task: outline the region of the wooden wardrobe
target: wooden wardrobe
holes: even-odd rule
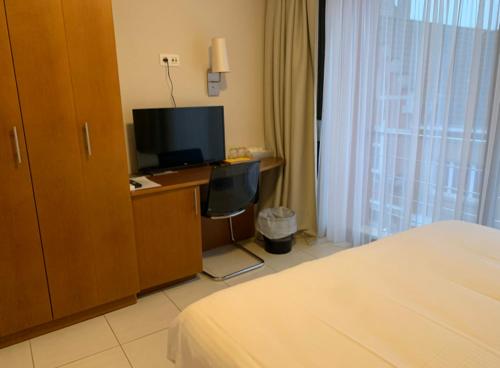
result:
[[[135,295],[138,290],[138,280],[123,124],[122,120],[111,4],[111,0],[0,0],[0,167],[4,176],[0,196],[0,337],[53,320],[65,317]]]

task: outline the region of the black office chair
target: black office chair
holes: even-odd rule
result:
[[[248,207],[257,202],[258,198],[260,167],[260,162],[248,162],[237,164],[213,167],[210,181],[206,195],[206,199],[202,202],[202,210],[203,216],[216,220],[223,219],[229,219],[229,224],[232,244],[250,255],[258,261],[257,263],[226,275],[222,276],[216,276],[205,270],[203,272],[211,278],[217,281],[225,280],[256,269],[263,266],[264,260],[248,250],[236,242],[234,232],[232,219],[237,216],[245,212]]]

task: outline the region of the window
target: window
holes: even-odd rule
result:
[[[372,158],[370,176],[370,194],[367,232],[372,240],[403,230],[408,219],[412,227],[432,222],[436,218],[442,220],[455,218],[456,206],[463,204],[462,220],[477,222],[480,198],[482,187],[490,117],[491,98],[496,65],[497,38],[495,32],[491,31],[492,17],[485,17],[479,36],[474,28],[478,12],[478,1],[469,1],[462,10],[458,28],[451,25],[450,17],[458,16],[451,0],[449,9],[441,9],[432,1],[412,0],[410,10],[410,23],[402,17],[404,9],[394,9],[379,20],[376,105],[371,142]],[[480,78],[477,105],[473,106],[474,111],[468,111],[468,102],[474,92],[470,83],[471,78]],[[476,51],[475,37],[481,37],[481,58],[473,60],[472,56]],[[440,37],[436,37],[427,45],[425,41],[426,32],[439,33]],[[427,25],[430,29],[421,26],[424,19],[428,21],[438,19],[437,23]],[[435,59],[431,53],[434,47],[443,48]],[[492,4],[498,13],[499,0]]]
[[[500,0],[403,0],[353,1],[327,0],[324,118],[322,123],[319,186],[319,216],[320,232],[325,234],[333,241],[348,241],[359,244],[435,221],[454,219],[500,226],[500,128],[497,107],[500,96],[500,85],[496,85],[499,56]]]

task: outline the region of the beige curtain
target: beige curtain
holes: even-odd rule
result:
[[[274,151],[277,156],[285,158],[286,164],[279,176],[273,182],[272,178],[264,178],[263,188],[275,188],[270,201],[264,205],[284,206],[293,209],[297,214],[298,228],[316,235],[316,181],[315,104],[315,49],[317,9],[316,0],[268,0],[266,11],[264,88],[265,130],[266,146]]]

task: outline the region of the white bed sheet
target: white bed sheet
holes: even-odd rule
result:
[[[295,367],[500,367],[500,231],[456,221],[434,224],[402,233],[365,246],[349,250],[219,292],[192,305],[179,315],[169,333],[169,357],[180,368]]]

